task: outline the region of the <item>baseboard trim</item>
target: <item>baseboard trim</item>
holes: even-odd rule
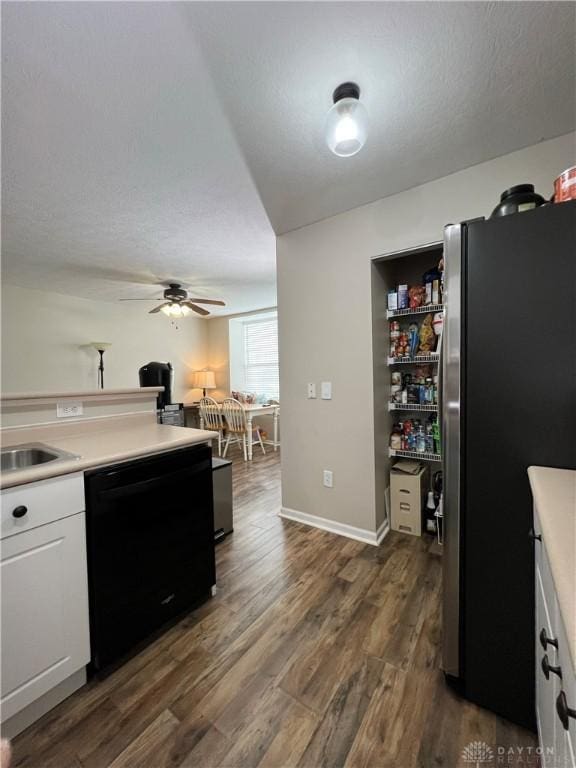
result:
[[[389,521],[385,520],[378,528],[376,534],[376,544],[379,545],[389,533],[390,529]]]
[[[280,517],[314,527],[364,543],[376,546],[380,544],[389,531],[389,525],[387,521],[381,524],[376,532],[370,531],[303,512],[282,506],[279,513]]]

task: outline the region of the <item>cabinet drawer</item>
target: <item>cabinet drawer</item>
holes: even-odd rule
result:
[[[84,494],[84,480],[83,473],[76,473],[6,489],[1,492],[1,523],[0,538],[4,538],[69,516],[84,511],[85,507]],[[26,507],[27,511],[22,517],[14,517],[13,512],[16,508],[21,506]]]

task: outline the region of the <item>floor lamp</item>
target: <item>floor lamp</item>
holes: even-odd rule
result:
[[[104,389],[104,354],[105,350],[111,346],[111,343],[103,342],[91,342],[91,346],[98,352],[100,357],[98,369],[98,385],[100,389]]]

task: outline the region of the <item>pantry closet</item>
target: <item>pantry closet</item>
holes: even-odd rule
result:
[[[440,357],[442,322],[442,287],[438,282],[424,286],[424,275],[439,268],[443,251],[442,242],[378,257],[372,261],[372,306],[375,461],[377,509],[384,509],[392,527],[416,535],[438,532],[437,505],[441,466],[440,401]],[[406,502],[402,506],[408,510],[405,525],[399,525],[392,514],[394,499],[390,492],[392,466],[402,460],[419,463],[424,471],[415,470],[405,488],[415,488],[414,476],[420,477],[421,490],[411,494],[406,489]],[[433,497],[427,498],[430,490],[434,491],[435,507],[431,506]],[[404,290],[398,286],[408,286],[408,294],[404,300]],[[427,500],[431,509],[423,511]]]

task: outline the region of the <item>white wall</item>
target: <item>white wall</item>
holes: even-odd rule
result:
[[[554,177],[575,162],[575,134],[571,134],[533,146],[278,237],[277,242],[277,267],[280,357],[280,383],[283,424],[282,447],[282,487],[284,507],[375,532],[381,498],[377,498],[374,457],[374,423],[371,298],[371,259],[378,255],[441,240],[445,224],[479,216],[489,216],[503,190],[517,183],[532,182],[540,194],[551,196]],[[306,382],[333,381],[333,400],[306,400]],[[322,486],[322,469],[334,470],[334,487],[328,490]]]
[[[177,331],[163,314],[148,315],[148,305],[142,302],[126,303],[99,302],[53,293],[3,285],[1,314],[2,322],[2,391],[9,392],[45,390],[49,391],[97,388],[98,355],[94,350],[80,347],[92,341],[109,341],[113,346],[105,352],[105,387],[122,387],[139,386],[138,369],[152,360],[171,361],[175,371],[174,401],[193,401],[202,393],[189,388],[190,371],[204,368],[207,363],[207,324],[205,320],[188,317],[181,320]]]

